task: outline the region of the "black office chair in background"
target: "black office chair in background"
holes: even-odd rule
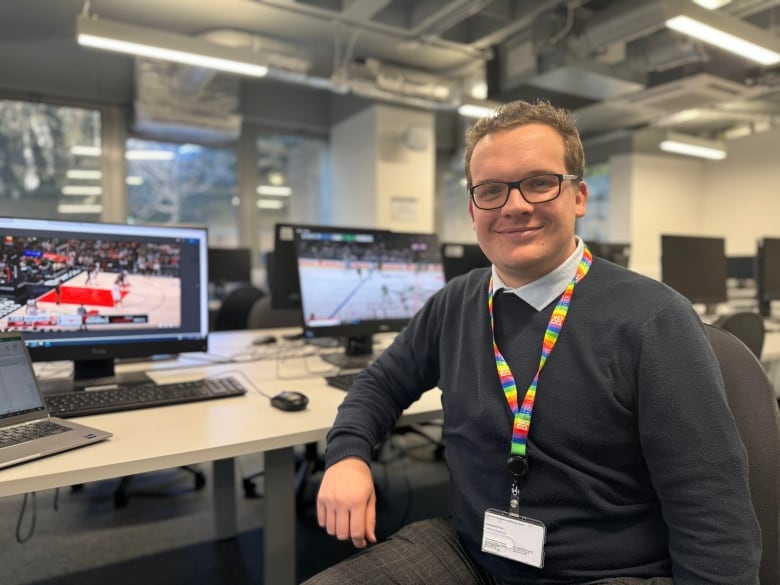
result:
[[[752,502],[762,531],[762,558],[760,568],[760,584],[780,584],[780,414],[775,397],[775,391],[754,351],[727,330],[714,325],[706,325],[707,334],[717,357],[725,384],[726,397],[749,458],[749,483]]]
[[[215,318],[214,327],[214,331],[242,330],[247,328],[247,320],[250,311],[255,302],[267,295],[260,289],[251,285],[247,285],[235,289],[228,293],[222,301]]]
[[[246,328],[251,329],[278,328],[302,326],[302,315],[300,309],[274,309],[271,305],[272,300],[270,295],[259,298],[250,308],[247,319]]]
[[[723,315],[714,321],[713,325],[729,331],[742,341],[753,353],[760,361],[763,348],[765,333],[765,324],[763,318],[759,313],[750,311],[740,311],[734,313]]]

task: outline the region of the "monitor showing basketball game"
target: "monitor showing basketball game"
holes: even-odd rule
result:
[[[346,356],[369,356],[372,352],[372,337],[375,333],[400,331],[429,298],[445,284],[440,247],[435,234],[394,232],[356,228],[321,227],[295,227],[295,236],[305,337],[329,336],[343,338]]]
[[[34,361],[73,360],[75,383],[113,378],[115,359],[206,350],[208,333],[207,232],[205,227],[147,226],[31,219],[0,218],[0,330],[21,330]]]

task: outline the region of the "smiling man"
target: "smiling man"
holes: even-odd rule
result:
[[[469,211],[479,245],[493,265],[456,278],[429,300],[380,358],[364,371],[347,394],[328,437],[325,472],[318,496],[318,520],[328,533],[366,550],[308,580],[306,585],[586,585],[757,585],[761,538],[748,490],[746,456],[727,405],[718,366],[701,322],[688,301],[666,285],[592,256],[575,232],[576,218],[585,215],[588,191],[582,179],[585,152],[570,114],[545,102],[534,104],[518,101],[503,106],[468,129],[465,155]],[[373,449],[391,431],[402,411],[433,386],[442,391],[452,517],[414,522],[383,543],[375,544],[376,499],[369,465]]]

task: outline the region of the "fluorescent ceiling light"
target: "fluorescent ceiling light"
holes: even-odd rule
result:
[[[61,191],[62,195],[71,196],[93,196],[102,195],[103,192],[102,187],[98,186],[78,185],[64,186]]]
[[[715,10],[725,5],[729,4],[732,0],[692,0],[697,4],[702,7],[709,10]]]
[[[259,185],[256,190],[258,194],[262,195],[277,196],[289,197],[292,193],[291,187],[287,186],[263,185]]]
[[[58,213],[63,214],[98,214],[102,213],[103,206],[100,204],[58,204],[57,209]]]
[[[69,179],[92,180],[100,180],[102,177],[102,172],[98,170],[76,169],[68,169],[66,172],[66,177]]]
[[[78,43],[83,46],[173,62],[249,76],[262,77],[268,74],[268,67],[260,62],[260,56],[252,51],[223,46],[193,37],[92,17],[86,14],[82,14],[77,18],[76,29]]]
[[[721,160],[726,158],[726,147],[724,142],[671,132],[666,135],[665,139],[660,142],[659,147],[663,151],[713,160]]]
[[[470,103],[462,104],[458,109],[458,113],[462,116],[472,118],[482,118],[491,115],[494,111],[496,106],[472,104]]]
[[[101,155],[102,150],[100,146],[78,145],[73,145],[70,150],[71,154],[75,156],[85,156],[96,157]]]
[[[276,210],[281,209],[285,206],[284,201],[278,200],[258,199],[256,203],[257,208],[262,209],[272,209]]]
[[[176,153],[172,151],[156,150],[130,150],[125,153],[126,160],[148,160],[169,161],[175,159]]]
[[[766,66],[774,65],[780,62],[780,38],[764,29],[718,11],[704,9],[689,0],[665,0],[663,4],[666,17],[665,23],[667,27]]]

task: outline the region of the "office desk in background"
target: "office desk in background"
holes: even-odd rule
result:
[[[149,372],[159,382],[184,380],[205,376],[234,375],[243,381],[249,390],[246,396],[188,404],[82,417],[91,425],[111,431],[115,435],[108,441],[0,471],[0,497],[95,481],[198,463],[213,461],[215,539],[231,538],[237,534],[235,457],[263,452],[265,463],[265,499],[273,504],[265,506],[264,531],[264,583],[278,585],[294,585],[296,580],[295,503],[295,466],[294,447],[324,439],[345,393],[329,387],[322,376],[331,369],[316,356],[300,357],[311,348],[280,347],[281,361],[274,359],[274,347],[253,347],[250,341],[263,332],[217,332],[211,335],[207,354],[185,354],[176,361],[129,365],[128,369],[150,368]],[[439,418],[441,414],[439,390],[428,392],[405,412],[402,421],[406,424]],[[306,411],[284,412],[273,407],[255,388],[269,395],[288,389],[302,390],[310,399]],[[216,364],[207,361],[231,356],[243,361],[262,355],[265,359]]]

